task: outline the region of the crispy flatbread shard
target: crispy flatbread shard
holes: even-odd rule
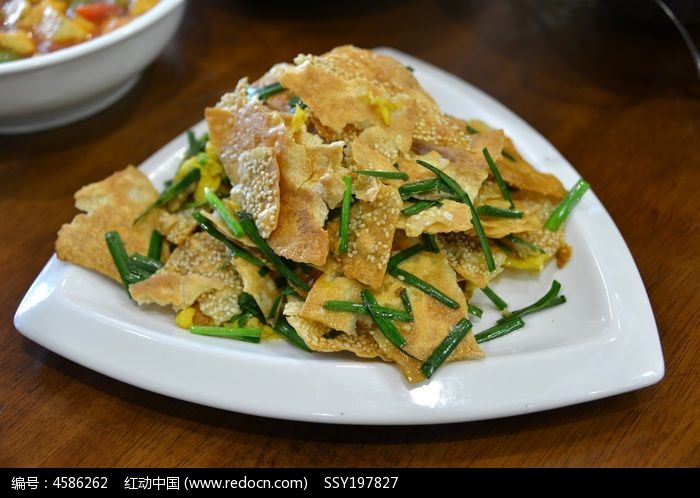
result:
[[[385,273],[390,254],[396,224],[402,204],[401,198],[396,189],[380,183],[378,194],[373,202],[357,201],[352,205],[350,212],[348,248],[348,253],[342,256],[343,273],[348,277],[353,278],[370,287],[375,288],[380,286]]]
[[[491,249],[496,267],[494,273],[488,270],[482,249],[477,238],[463,233],[449,233],[438,236],[438,244],[441,250],[445,254],[450,265],[456,272],[479,288],[483,288],[491,280],[502,271],[502,266],[506,256],[499,250],[492,245]]]
[[[267,237],[277,225],[280,207],[279,172],[279,157],[293,142],[280,113],[267,107],[256,98],[246,98],[245,91],[248,82],[244,79],[240,81],[235,91],[224,96],[215,108],[208,108],[205,113],[209,130],[211,143],[219,153],[221,161],[233,185],[232,196],[241,207],[252,215],[262,236]]]
[[[327,337],[323,337],[332,330],[321,323],[306,319],[300,316],[302,304],[299,300],[291,300],[285,305],[284,315],[300,336],[311,349],[318,352],[328,352],[349,351],[362,358],[368,358],[383,357],[379,347],[370,334],[366,331],[359,331],[352,335],[343,333],[330,335]]]
[[[400,309],[402,305],[400,298],[401,289],[406,287],[415,319],[413,323],[395,323],[407,341],[404,350],[413,356],[423,360],[427,359],[456,323],[466,316],[466,301],[463,293],[457,282],[455,273],[448,263],[445,255],[422,252],[401,264],[401,268],[419,277],[445,293],[459,303],[459,308],[453,309],[443,305],[421,291],[391,276],[385,277],[383,285],[376,293],[377,300],[382,305]],[[424,378],[419,370],[420,364],[393,346],[393,351],[379,334],[373,333],[383,352],[397,363],[409,382],[418,382]],[[450,356],[447,361],[481,358],[483,355],[470,332]]]
[[[273,302],[278,294],[278,290],[274,280],[270,274],[260,275],[259,267],[247,261],[240,258],[233,258],[232,261],[238,272],[243,282],[243,291],[251,295],[259,306],[265,317],[269,316]]]
[[[376,126],[381,128],[396,149],[405,153],[410,149],[416,117],[416,103],[408,96],[397,92],[389,94],[384,88],[358,72],[355,77],[348,77],[348,73],[341,74],[334,71],[332,66],[323,61],[324,56],[319,57],[307,55],[295,58],[296,67],[287,71],[280,76],[281,83],[292,92],[300,96],[307,105],[317,130],[325,139],[353,138],[364,129]]]
[[[328,209],[321,196],[314,192],[311,187],[304,186],[295,190],[284,178],[281,183],[282,197],[278,227],[271,234],[267,242],[276,253],[293,261],[307,263],[318,266],[324,266],[329,250],[329,235],[323,227],[328,213]]]
[[[329,144],[313,144],[306,145],[306,151],[308,160],[312,168],[313,172],[311,177],[308,181],[308,186],[321,197],[329,209],[333,209],[341,204],[344,190],[343,176],[350,173],[342,164],[343,158],[343,142],[334,142]]]
[[[169,242],[178,245],[182,244],[197,228],[197,223],[192,216],[193,210],[189,209],[174,213],[170,213],[166,211],[162,211],[159,218],[159,225],[158,229],[160,233],[164,235]]]
[[[90,184],[80,189],[75,195],[75,204],[78,209],[87,213],[76,215],[70,224],[64,224],[59,231],[55,247],[58,258],[99,272],[120,282],[120,278],[104,239],[105,232],[118,231],[129,254],[136,253],[147,254],[151,231],[158,227],[158,220],[161,210],[155,209],[134,226],[133,221],[158,197],[158,193],[146,176],[133,166],[127,168],[112,175],[102,181]]]
[[[356,333],[356,326],[358,317],[355,313],[339,312],[326,310],[323,306],[326,301],[339,300],[359,302],[362,287],[356,280],[345,277],[336,272],[326,272],[317,279],[302,306],[299,315],[303,318],[317,322],[333,330],[341,331],[351,335]]]
[[[182,275],[177,273],[165,271],[157,273],[147,279],[129,286],[131,296],[139,305],[150,304],[157,304],[163,306],[171,306],[177,310],[184,308],[193,304],[201,295],[209,292],[223,289],[226,285],[222,279],[193,274]]]
[[[492,155],[497,162],[497,165],[502,176],[507,183],[519,189],[538,193],[560,199],[566,194],[564,187],[555,176],[538,171],[520,155],[511,138],[505,137],[502,150],[506,152],[499,159]],[[466,128],[467,124],[479,133],[471,136],[476,137],[485,132],[493,131],[492,127],[481,121],[472,119],[467,121],[453,118]],[[515,161],[510,160],[506,155],[511,156]]]
[[[508,155],[515,159],[515,162],[504,156],[497,161],[497,165],[503,178],[508,184],[516,187],[519,189],[538,193],[550,196],[556,199],[560,199],[565,196],[566,191],[560,181],[553,175],[538,171],[521,156],[510,138],[506,137],[504,145],[504,149]]]
[[[500,152],[503,145],[504,137],[502,130],[496,130],[473,135],[472,149],[466,149],[462,147],[435,146],[418,142],[414,143],[413,149],[419,154],[429,154],[422,157],[415,157],[432,164],[454,179],[469,196],[472,201],[478,194],[482,184],[487,178],[489,174],[489,168],[483,153],[483,148],[487,148],[494,159],[500,157]],[[434,176],[431,172],[418,174],[415,166],[411,165],[409,170],[413,173],[411,181],[427,178]],[[420,165],[415,165],[425,171],[428,171]],[[430,161],[436,161],[436,164]]]
[[[414,139],[437,145],[459,145],[470,148],[470,139],[465,130],[442,112],[436,102],[420,85],[411,71],[398,61],[388,56],[361,49],[349,45],[335,48],[331,52],[315,58],[315,62],[344,80],[365,79],[379,87],[389,95],[404,94],[410,101],[415,103],[416,111],[415,126],[413,132]],[[308,56],[300,56],[295,62],[299,63],[310,58]]]
[[[200,311],[208,316],[217,324],[224,322],[240,311],[237,301],[243,286],[240,276],[231,263],[229,254],[227,249],[222,243],[205,233],[199,232],[186,239],[184,243],[175,249],[163,268],[155,274],[170,273],[181,275],[197,275],[219,280],[224,283],[223,287],[201,294],[197,299]],[[170,303],[177,309],[175,303]],[[164,286],[169,282],[165,281]]]
[[[548,259],[555,255],[559,250],[566,247],[564,224],[557,231],[550,231],[543,228],[545,222],[556,206],[554,202],[547,197],[532,193],[522,191],[514,194],[514,201],[519,205],[523,205],[527,209],[531,210],[538,220],[538,229],[520,233],[516,233],[517,236],[530,242],[536,245],[545,251],[546,257]],[[528,249],[522,246],[515,244],[514,246],[517,252],[523,257],[530,255]]]

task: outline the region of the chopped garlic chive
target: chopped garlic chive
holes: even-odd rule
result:
[[[403,250],[396,254],[390,257],[388,264],[388,268],[392,268],[413,256],[419,253],[425,249],[422,244],[416,244]]]
[[[248,94],[257,96],[258,99],[264,101],[271,96],[286,90],[279,82],[276,82],[259,88],[249,87],[248,90]]]
[[[406,340],[401,334],[393,323],[389,320],[380,316],[374,311],[374,307],[378,306],[378,303],[376,299],[369,290],[365,289],[361,291],[362,300],[372,319],[383,334],[388,340],[398,348],[401,349],[407,344]]]
[[[516,317],[497,324],[475,335],[475,339],[477,343],[481,343],[492,340],[524,327],[525,323],[520,317]]]
[[[342,201],[340,225],[339,230],[339,243],[338,250],[340,253],[347,254],[349,241],[349,232],[350,210],[352,191],[352,180],[350,176],[343,176],[344,190]]]
[[[502,311],[508,307],[508,304],[501,298],[490,288],[490,287],[486,286],[480,290],[492,301],[492,302],[498,309]]]
[[[265,263],[247,250],[235,244],[216,228],[212,222],[206,218],[199,212],[193,212],[192,216],[201,228],[210,235],[226,245],[233,257],[238,257],[246,260],[262,268],[266,267]]]
[[[405,284],[413,286],[439,302],[451,308],[455,309],[459,308],[459,303],[432,285],[413,274],[397,267],[392,268],[390,267],[388,271],[391,275],[400,280]]]
[[[163,206],[175,198],[188,187],[200,179],[201,174],[200,169],[196,168],[188,172],[185,176],[175,183],[171,185],[149,206],[133,221],[134,226],[154,208]]]
[[[263,255],[274,267],[278,271],[290,282],[302,289],[308,291],[311,289],[310,285],[298,276],[269,246],[263,237],[259,234],[254,221],[251,215],[244,211],[242,211],[237,214],[244,232],[257,247],[261,251]]]
[[[478,237],[487,266],[490,272],[495,271],[496,267],[487,238],[484,231],[477,212],[467,193],[463,190],[455,180],[436,167],[422,160],[417,160],[417,163],[431,171],[450,188],[457,197],[459,201],[467,205],[470,209],[472,217],[471,220]]]
[[[430,356],[420,368],[421,372],[429,379],[435,372],[447,359],[472,328],[472,324],[468,319],[464,318],[455,324],[448,334],[431,354]]]
[[[122,282],[128,293],[128,288],[131,283],[133,283],[129,266],[128,256],[124,245],[119,233],[115,231],[105,233],[105,240],[114,263],[117,269]]]
[[[483,314],[483,310],[475,305],[471,304],[468,304],[468,312],[469,314],[477,317],[477,318],[481,318]]]
[[[515,208],[510,192],[500,173],[500,172],[495,162],[491,156],[487,148],[483,148],[482,152],[485,158],[489,168],[496,181],[497,184],[502,194],[504,199],[509,202],[509,205],[511,209]]]
[[[407,289],[403,288],[401,291],[400,296],[405,310],[409,317],[411,322],[415,321]]]
[[[479,215],[483,216],[487,216],[505,218],[519,219],[523,218],[524,212],[511,209],[505,209],[498,207],[490,205],[481,205],[476,208]]]
[[[565,220],[584,194],[591,187],[584,179],[579,179],[572,188],[552,212],[544,225],[544,228],[551,231],[557,230]]]
[[[198,335],[202,335],[226,338],[236,339],[250,342],[259,343],[261,338],[261,330],[258,328],[253,328],[208,326],[196,326],[196,325],[189,328],[190,332]]]
[[[410,177],[405,173],[397,171],[398,172],[393,172],[370,170],[357,170],[356,173],[362,175],[389,179],[406,180]]]
[[[160,261],[161,259],[163,236],[161,233],[156,230],[153,230],[150,238],[147,255],[151,258]]]
[[[435,200],[431,201],[425,200],[421,200],[416,202],[416,203],[401,210],[402,214],[408,217],[413,216],[421,212],[434,207],[440,207],[443,205],[442,202]]]
[[[210,205],[219,215],[227,227],[235,237],[239,237],[243,236],[243,229],[238,221],[222,201],[209,187],[205,187],[204,192],[206,199]]]
[[[545,254],[544,249],[526,240],[511,234],[505,236],[505,238],[515,244],[521,245],[533,251],[537,252],[541,254]]]

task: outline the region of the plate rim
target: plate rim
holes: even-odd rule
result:
[[[168,363],[189,365],[192,360],[192,340],[183,341],[131,324],[106,320],[96,312],[81,309],[65,294],[64,279],[77,272],[102,278],[84,269],[58,261],[54,254],[37,277],[21,302],[14,317],[15,327],[26,337],[59,354],[86,367],[135,386],[183,400],[236,412],[289,420],[338,424],[377,425],[417,425],[460,422],[505,417],[572,405],[642,388],[654,384],[663,378],[665,370],[660,341],[650,302],[634,259],[614,222],[596,196],[590,192],[591,201],[603,211],[601,215],[619,244],[626,267],[626,286],[634,286],[640,323],[646,326],[635,332],[642,334],[630,343],[630,336],[585,346],[614,359],[633,350],[640,355],[634,365],[619,365],[617,382],[607,385],[589,385],[586,389],[525,403],[520,399],[494,407],[481,408],[458,404],[449,409],[436,409],[427,405],[408,412],[382,412],[375,400],[364,399],[370,409],[360,410],[349,404],[322,410],[322,402],[310,410],[291,409],[265,399],[257,399],[257,406],[250,406],[249,400],[218,399],[181,375],[177,377],[177,384],[159,377],[160,361],[151,361],[166,350],[170,356]],[[506,118],[503,124],[516,123],[539,141],[538,146],[550,149],[569,176],[577,171],[543,136],[516,114],[476,87],[424,61],[390,48],[380,47],[377,51],[394,57],[415,68],[416,72],[435,75],[449,86],[476,96]],[[154,152],[140,167],[158,184],[157,173],[168,162],[178,161],[184,149],[185,132]],[[84,331],[93,329],[100,325],[101,338],[119,342],[116,346],[125,352],[138,348],[133,358],[123,365],[93,345],[81,349],[72,340],[86,339]],[[202,338],[195,345],[209,355],[211,371],[231,370],[230,350],[213,347],[210,338]],[[414,387],[404,386],[409,396],[423,391],[428,402],[437,386],[438,396],[464,386],[459,378],[452,384],[444,378],[435,376],[430,382]],[[288,357],[284,361],[270,362],[265,360],[267,370],[257,382],[280,383],[276,391],[293,388],[288,379],[281,379]],[[350,377],[366,378],[366,370],[392,369],[391,375],[398,375],[391,366],[377,362],[370,367],[362,363],[350,373]],[[260,364],[261,358],[235,351],[237,364],[232,369],[242,371],[252,363]],[[295,372],[297,382],[304,381],[302,385],[324,390],[323,384],[307,372]],[[70,326],[46,319],[67,310],[77,311]],[[505,361],[520,363],[523,356],[538,353],[532,352],[506,358],[497,357],[485,360],[498,365]],[[346,378],[341,377],[335,381],[352,391],[355,397],[344,402],[354,404],[363,394],[355,391]],[[234,398],[240,388],[238,397],[255,393],[234,385]],[[573,353],[560,348],[558,361]],[[206,127],[203,120],[193,127],[198,133]],[[341,361],[334,368],[347,368]],[[137,376],[131,368],[141,367]],[[226,383],[215,383],[221,389]],[[372,407],[380,411],[370,414]],[[277,393],[284,398],[287,394]]]

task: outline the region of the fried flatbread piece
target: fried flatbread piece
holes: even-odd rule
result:
[[[522,156],[515,146],[511,138],[505,137],[502,149],[503,153],[497,158],[489,146],[489,150],[496,162],[503,179],[510,185],[526,191],[535,192],[552,197],[559,200],[567,193],[559,180],[553,175],[538,171],[528,162]],[[469,126],[478,133],[471,136],[475,139],[484,133],[494,131],[491,127],[479,120],[461,120],[457,118],[452,118],[463,126]]]
[[[348,248],[348,253],[342,255],[343,273],[348,277],[353,278],[370,287],[376,288],[381,285],[390,255],[395,228],[402,204],[401,198],[396,189],[379,183],[378,195],[373,202],[359,200],[352,205],[350,212]]]
[[[355,334],[358,315],[351,313],[326,310],[323,306],[326,301],[335,300],[341,300],[359,302],[362,287],[356,280],[348,278],[337,272],[331,271],[323,274],[316,280],[301,309],[299,315],[303,318],[317,322],[333,330],[341,331],[351,335]]]
[[[155,209],[136,224],[132,223],[158,197],[158,193],[146,176],[133,166],[128,167],[99,182],[90,184],[80,189],[75,195],[75,204],[78,209],[87,213],[76,215],[70,224],[64,224],[59,231],[55,247],[58,258],[97,271],[117,281],[121,281],[104,239],[105,232],[118,231],[129,254],[136,253],[147,254],[151,231],[158,227],[158,220],[162,210]]]
[[[503,179],[509,184],[519,189],[538,193],[560,199],[565,196],[566,191],[561,183],[554,175],[538,171],[522,157],[510,138],[506,137],[503,149],[509,157],[503,156],[496,162]]]
[[[222,286],[215,286],[213,290],[202,293],[196,299],[200,311],[212,319],[215,324],[223,323],[240,311],[237,301],[243,287],[242,279],[231,262],[229,252],[223,244],[204,232],[199,232],[186,239],[184,243],[175,249],[165,265],[153,277],[129,287],[135,299],[141,303],[156,302],[161,305],[170,304],[177,310],[182,307],[176,302],[167,303],[148,299],[154,296],[182,295],[191,296],[197,290],[181,288],[191,283],[186,279],[173,277],[165,278],[161,277],[152,282],[151,280],[163,274],[183,277],[197,275],[208,278],[213,282],[223,282]],[[155,285],[163,285],[163,290],[156,289]],[[176,285],[175,290],[168,288],[169,285]],[[202,283],[201,279],[193,283]],[[177,289],[182,289],[178,295]]]
[[[450,265],[456,272],[479,288],[483,288],[491,280],[502,271],[502,265],[506,258],[504,253],[491,245],[491,250],[496,267],[494,273],[488,270],[482,249],[477,238],[461,232],[457,233],[441,234],[437,240],[440,248],[445,254]]]
[[[279,112],[270,109],[256,98],[246,98],[245,92],[248,83],[245,79],[240,81],[235,91],[224,96],[216,107],[206,109],[205,113],[209,130],[211,143],[219,153],[221,161],[232,184],[232,197],[241,207],[252,215],[262,236],[266,238],[277,225],[280,208],[279,169],[279,156],[293,141]]]
[[[209,292],[223,289],[226,285],[225,281],[219,278],[206,277],[201,275],[193,274],[182,275],[178,273],[164,271],[157,273],[143,281],[130,285],[129,289],[133,299],[140,305],[153,303],[163,306],[171,306],[177,310],[190,306],[202,295]]]
[[[357,79],[365,79],[372,82],[389,95],[405,94],[408,100],[415,103],[416,115],[413,139],[436,145],[457,145],[469,148],[471,140],[466,131],[442,112],[436,102],[420,85],[411,71],[398,61],[388,56],[348,45],[335,48],[331,52],[315,58],[315,62],[339,77],[349,81]],[[298,58],[297,63],[309,58],[309,55]]]
[[[197,227],[197,223],[192,216],[193,210],[189,209],[174,213],[170,213],[166,211],[162,211],[159,220],[159,232],[165,236],[169,242],[179,245],[195,231]]]
[[[444,254],[422,252],[401,264],[401,268],[429,283],[459,303],[459,308],[453,309],[444,305],[417,289],[391,276],[385,277],[382,287],[376,294],[378,302],[382,305],[401,309],[400,291],[406,287],[415,319],[414,323],[397,323],[398,328],[407,341],[404,351],[421,360],[426,360],[458,321],[466,317],[467,304],[462,291],[457,283],[455,272],[450,266]],[[409,382],[418,382],[424,378],[419,369],[420,365],[417,361],[386,341],[380,334],[372,333],[385,354],[395,361]],[[474,339],[473,334],[469,333],[450,356],[447,361],[481,358],[483,354]]]
[[[356,334],[329,334],[331,329],[320,323],[300,317],[302,301],[291,300],[285,305],[284,313],[288,321],[295,329],[300,336],[312,350],[320,352],[328,352],[349,351],[362,358],[368,358],[383,357],[379,347],[370,334],[365,331],[358,330]]]
[[[329,250],[329,235],[323,227],[328,213],[328,209],[321,196],[310,187],[304,186],[296,190],[283,178],[281,183],[282,199],[280,207],[280,217],[277,228],[272,232],[268,240],[269,245],[277,254],[297,262],[307,263],[318,266],[324,266]]]

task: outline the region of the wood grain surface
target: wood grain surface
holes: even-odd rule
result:
[[[685,45],[668,22],[590,2],[524,1],[421,1],[347,2],[336,8],[300,7],[278,10],[265,7],[265,1],[189,1],[185,22],[174,40],[125,99],[93,118],[49,132],[0,139],[0,466],[700,466],[699,219],[696,201],[700,185],[700,84]],[[20,299],[52,253],[57,229],[75,214],[72,195],[81,185],[101,179],[130,163],[140,163],[169,140],[202,118],[203,110],[245,75],[258,76],[275,62],[291,60],[299,52],[321,53],[345,42],[365,47],[391,46],[428,61],[475,84],[520,115],[555,145],[590,183],[614,219],[635,257],[654,309],[666,360],[666,378],[653,387],[603,400],[542,413],[483,422],[409,428],[339,427],[271,420],[208,408],[144,391],[83,368],[20,336],[11,321]]]

